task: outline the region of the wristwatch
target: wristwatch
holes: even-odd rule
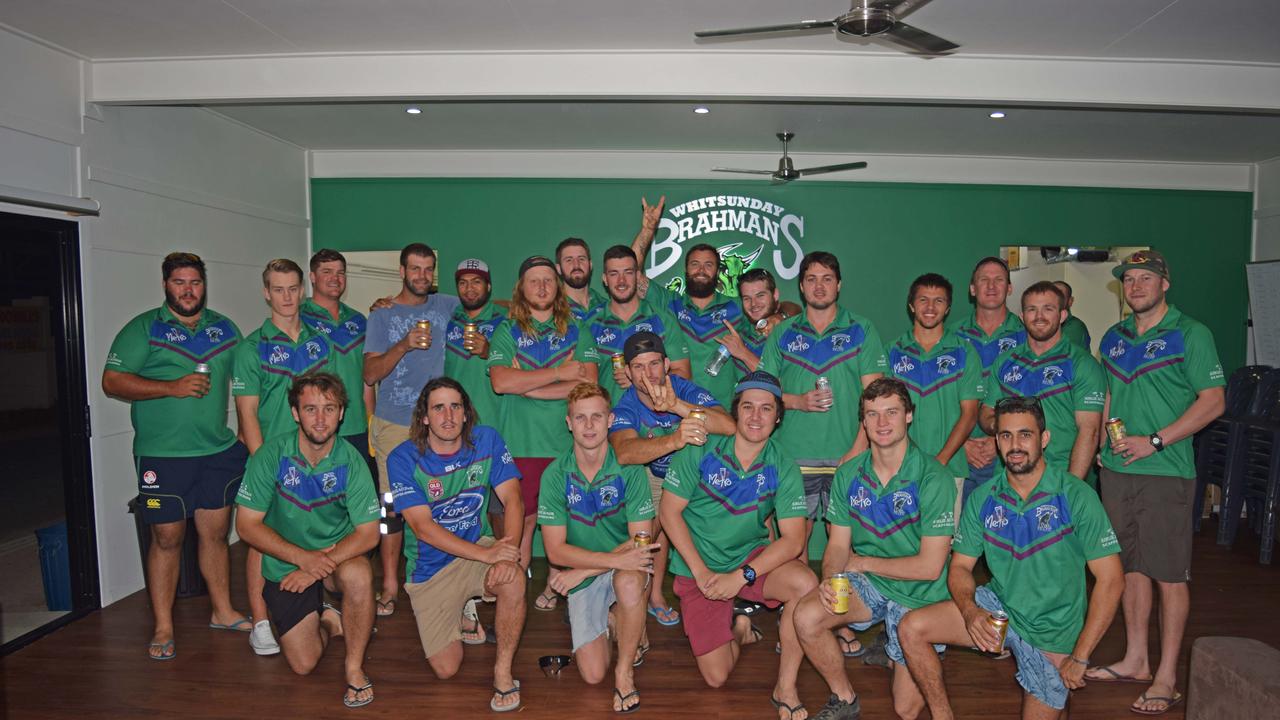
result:
[[[753,586],[757,578],[756,572],[749,564],[742,566],[741,571],[747,586]]]
[[[1163,440],[1158,433],[1152,433],[1149,437],[1150,442],[1155,450],[1158,452],[1165,450],[1165,445]]]

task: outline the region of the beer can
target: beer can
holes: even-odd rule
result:
[[[835,601],[831,610],[837,614],[844,614],[848,612],[850,595],[852,589],[850,580],[847,574],[843,573],[837,573],[830,577],[828,581],[835,596]]]
[[[705,422],[706,412],[702,406],[696,406],[689,410],[688,418],[700,420]]]
[[[1107,433],[1112,443],[1118,442],[1126,437],[1126,430],[1124,422],[1121,418],[1114,417],[1108,419],[1105,424]]]
[[[469,322],[464,324],[464,334],[471,335],[475,335],[478,331],[478,325],[473,322]]]
[[[426,319],[423,319],[416,321],[416,327],[421,330],[429,332],[431,327],[430,321]],[[429,345],[424,343],[420,346],[423,348],[429,347]]]
[[[634,545],[640,547],[649,546],[652,542],[652,538],[650,533],[645,531],[635,533],[633,537]]]
[[[200,374],[208,375],[212,372],[210,366],[206,363],[197,363],[194,368],[194,372]]]
[[[829,392],[831,391],[831,385],[828,378],[824,375],[817,378],[815,385],[815,387],[818,391]]]
[[[768,324],[768,318],[762,318],[755,323],[755,329],[759,332],[763,332],[767,328]]]
[[[995,652],[1000,653],[1004,652],[1009,620],[1007,613],[1003,611],[995,611],[990,614],[990,624],[999,633],[999,646]]]
[[[612,356],[612,362],[614,370],[619,371],[623,370],[625,367],[625,361],[623,353],[614,353]]]

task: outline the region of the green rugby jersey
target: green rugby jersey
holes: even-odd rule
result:
[[[1040,482],[1024,502],[1009,484],[1003,467],[990,482],[981,485],[966,499],[953,543],[953,552],[976,558],[984,556],[991,574],[990,587],[1000,599],[1010,618],[1010,625],[1029,643],[1040,650],[1070,654],[1084,624],[1087,603],[1085,570],[1087,562],[1120,552],[1119,544],[1096,492],[1060,468],[1046,468]]]
[[[991,368],[998,356],[1025,341],[1027,336],[1024,325],[1019,317],[1011,312],[1007,312],[1004,320],[993,333],[988,335],[977,322],[976,309],[967,316],[958,321],[952,328],[955,333],[971,344],[978,355],[982,365],[984,388],[989,380]],[[975,425],[970,438],[983,438],[988,437],[979,425]],[[994,466],[999,461],[993,461]]]
[[[1109,415],[1123,419],[1128,435],[1150,435],[1170,425],[1188,409],[1200,391],[1225,385],[1225,379],[1212,334],[1208,328],[1169,305],[1164,318],[1144,334],[1138,336],[1133,315],[1111,327],[1101,341],[1100,351],[1110,394]],[[1123,458],[1112,453],[1109,442],[1103,445],[1102,464],[1115,472],[1191,478],[1195,477],[1192,436],[1125,466]]]
[[[674,317],[657,304],[642,299],[635,314],[626,319],[618,317],[607,302],[591,319],[581,323],[582,331],[594,345],[598,370],[598,383],[607,390],[612,401],[616,402],[624,391],[613,378],[612,356],[623,352],[625,341],[635,333],[645,331],[654,333],[662,338],[667,358],[673,362],[689,358],[689,349]]]
[[[922,537],[935,536],[951,537],[955,527],[954,511],[957,489],[953,473],[913,442],[908,441],[908,449],[898,473],[883,485],[874,472],[872,452],[868,450],[840,466],[834,476],[826,518],[833,524],[851,528],[851,549],[858,555],[881,558],[899,558],[919,555]],[[949,598],[945,563],[940,576],[932,581],[902,580],[866,573],[868,579],[883,595],[912,610]]]
[[[231,388],[234,396],[257,396],[259,400],[257,416],[263,440],[294,430],[296,426],[288,400],[288,392],[295,378],[309,372],[330,370],[331,346],[325,335],[302,322],[300,332],[296,342],[267,319],[260,328],[247,336],[235,353],[234,377]]]
[[[192,373],[197,363],[210,365],[210,391],[203,398],[181,398],[165,397],[131,402],[131,419],[134,430],[133,455],[140,457],[197,457],[221,452],[236,442],[236,434],[227,424],[228,399],[235,347],[242,341],[240,331],[230,319],[207,308],[203,310],[196,327],[192,329],[184,326],[166,305],[140,314],[128,322],[114,338],[103,369],[127,373],[158,381],[174,381]]]
[[[335,320],[329,312],[309,298],[301,307],[302,322],[324,337],[329,341],[331,355],[328,370],[339,377],[349,398],[339,434],[343,436],[359,435],[366,432],[368,427],[368,413],[364,401],[363,354],[367,323],[365,316],[347,305],[339,303],[339,317]]]
[[[476,356],[463,347],[465,324],[474,323],[478,333],[491,341],[495,329],[507,315],[506,309],[491,302],[481,308],[474,318],[469,316],[460,304],[455,310],[447,326],[446,339],[444,373],[461,384],[469,396],[481,423],[497,426],[499,419],[500,398],[494,392],[489,378],[487,358]]]
[[[609,300],[608,296],[603,293],[592,284],[588,289],[589,300],[586,306],[581,305],[574,299],[566,295],[574,321],[580,323],[591,319]]]
[[[572,448],[550,464],[542,474],[537,511],[539,525],[565,526],[567,544],[595,552],[609,553],[631,537],[628,523],[653,520],[655,513],[647,477],[642,467],[637,465],[620,466],[612,449],[606,444],[606,460],[595,478],[586,478],[580,471]],[[589,585],[595,578],[589,578],[571,590],[571,594]]]
[[[659,287],[657,293],[666,309],[674,316],[684,337],[692,367],[692,382],[710,392],[725,408],[730,405],[739,375],[734,361],[728,361],[716,376],[706,373],[706,367],[722,346],[715,340],[729,332],[724,322],[734,325],[744,315],[737,299],[715,292],[706,308],[698,308],[687,295],[681,294]],[[655,290],[651,287],[651,298]]]
[[[380,520],[381,508],[366,461],[352,445],[340,437],[335,437],[331,452],[315,466],[311,466],[299,449],[299,434],[296,430],[265,442],[249,460],[236,500],[239,505],[265,513],[264,523],[291,544],[308,551],[322,550],[335,544],[353,532],[356,526]],[[299,567],[264,553],[262,560],[263,577],[277,583]]]
[[[689,500],[682,516],[688,527],[696,550],[706,566],[713,572],[724,573],[740,568],[752,551],[769,543],[768,517],[773,514],[779,519],[807,517],[803,482],[798,466],[773,437],[768,441],[751,467],[742,469],[734,453],[734,436],[713,436],[702,446],[689,445],[677,452],[672,460],[663,484],[664,491]],[[692,573],[678,551],[672,548],[670,555],[670,571],[676,575],[692,577]]]
[[[743,314],[734,325],[746,348],[759,358],[763,356],[765,346],[769,336],[760,332],[755,328],[755,324]],[[750,372],[748,366],[735,357],[732,361],[737,369],[739,379]]]
[[[1087,351],[1091,351],[1091,337],[1087,327],[1084,322],[1077,317],[1069,314],[1066,320],[1062,325],[1061,329],[1062,335],[1072,342],[1078,345]]]
[[[946,331],[934,347],[926,352],[909,330],[888,348],[889,373],[906,384],[915,406],[909,434],[914,443],[931,456],[936,456],[943,448],[952,430],[961,417],[961,401],[982,399],[985,394],[981,361],[970,344],[951,331]],[[953,478],[969,475],[966,457],[962,447],[952,455],[947,466]]]

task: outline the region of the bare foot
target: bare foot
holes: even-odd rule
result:
[[[775,686],[771,699],[778,713],[779,720],[806,720],[809,716],[800,699],[796,688],[782,689]]]
[[[622,712],[634,707],[640,703],[640,697],[634,682],[634,675],[630,668],[625,668],[626,672],[623,672],[624,668],[619,664],[615,677],[615,691],[613,701],[613,712]]]
[[[760,630],[754,627],[748,617],[740,615],[735,618],[733,632],[735,638],[741,646],[746,646],[759,641],[763,636]]]

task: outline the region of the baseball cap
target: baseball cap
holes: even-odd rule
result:
[[[522,263],[519,268],[518,275],[521,279],[526,272],[535,267],[547,267],[556,270],[555,264],[549,259],[544,256],[538,255],[527,257]]]
[[[1170,278],[1166,259],[1157,251],[1148,249],[1136,251],[1127,256],[1121,263],[1112,270],[1113,276],[1118,279],[1122,279],[1125,272],[1131,269],[1144,269],[1160,275],[1166,279]]]
[[[624,361],[629,364],[637,355],[652,352],[656,352],[666,357],[665,347],[662,338],[654,333],[647,331],[641,331],[630,336],[624,343],[623,351]]]
[[[464,274],[474,274],[482,278],[487,282],[491,282],[489,269],[486,263],[479,259],[471,258],[460,261],[455,272],[455,282]]]
[[[782,399],[782,391],[779,380],[773,375],[765,371],[757,370],[748,374],[735,386],[734,395],[739,394],[749,389],[757,389],[764,390],[772,394],[780,400]]]

